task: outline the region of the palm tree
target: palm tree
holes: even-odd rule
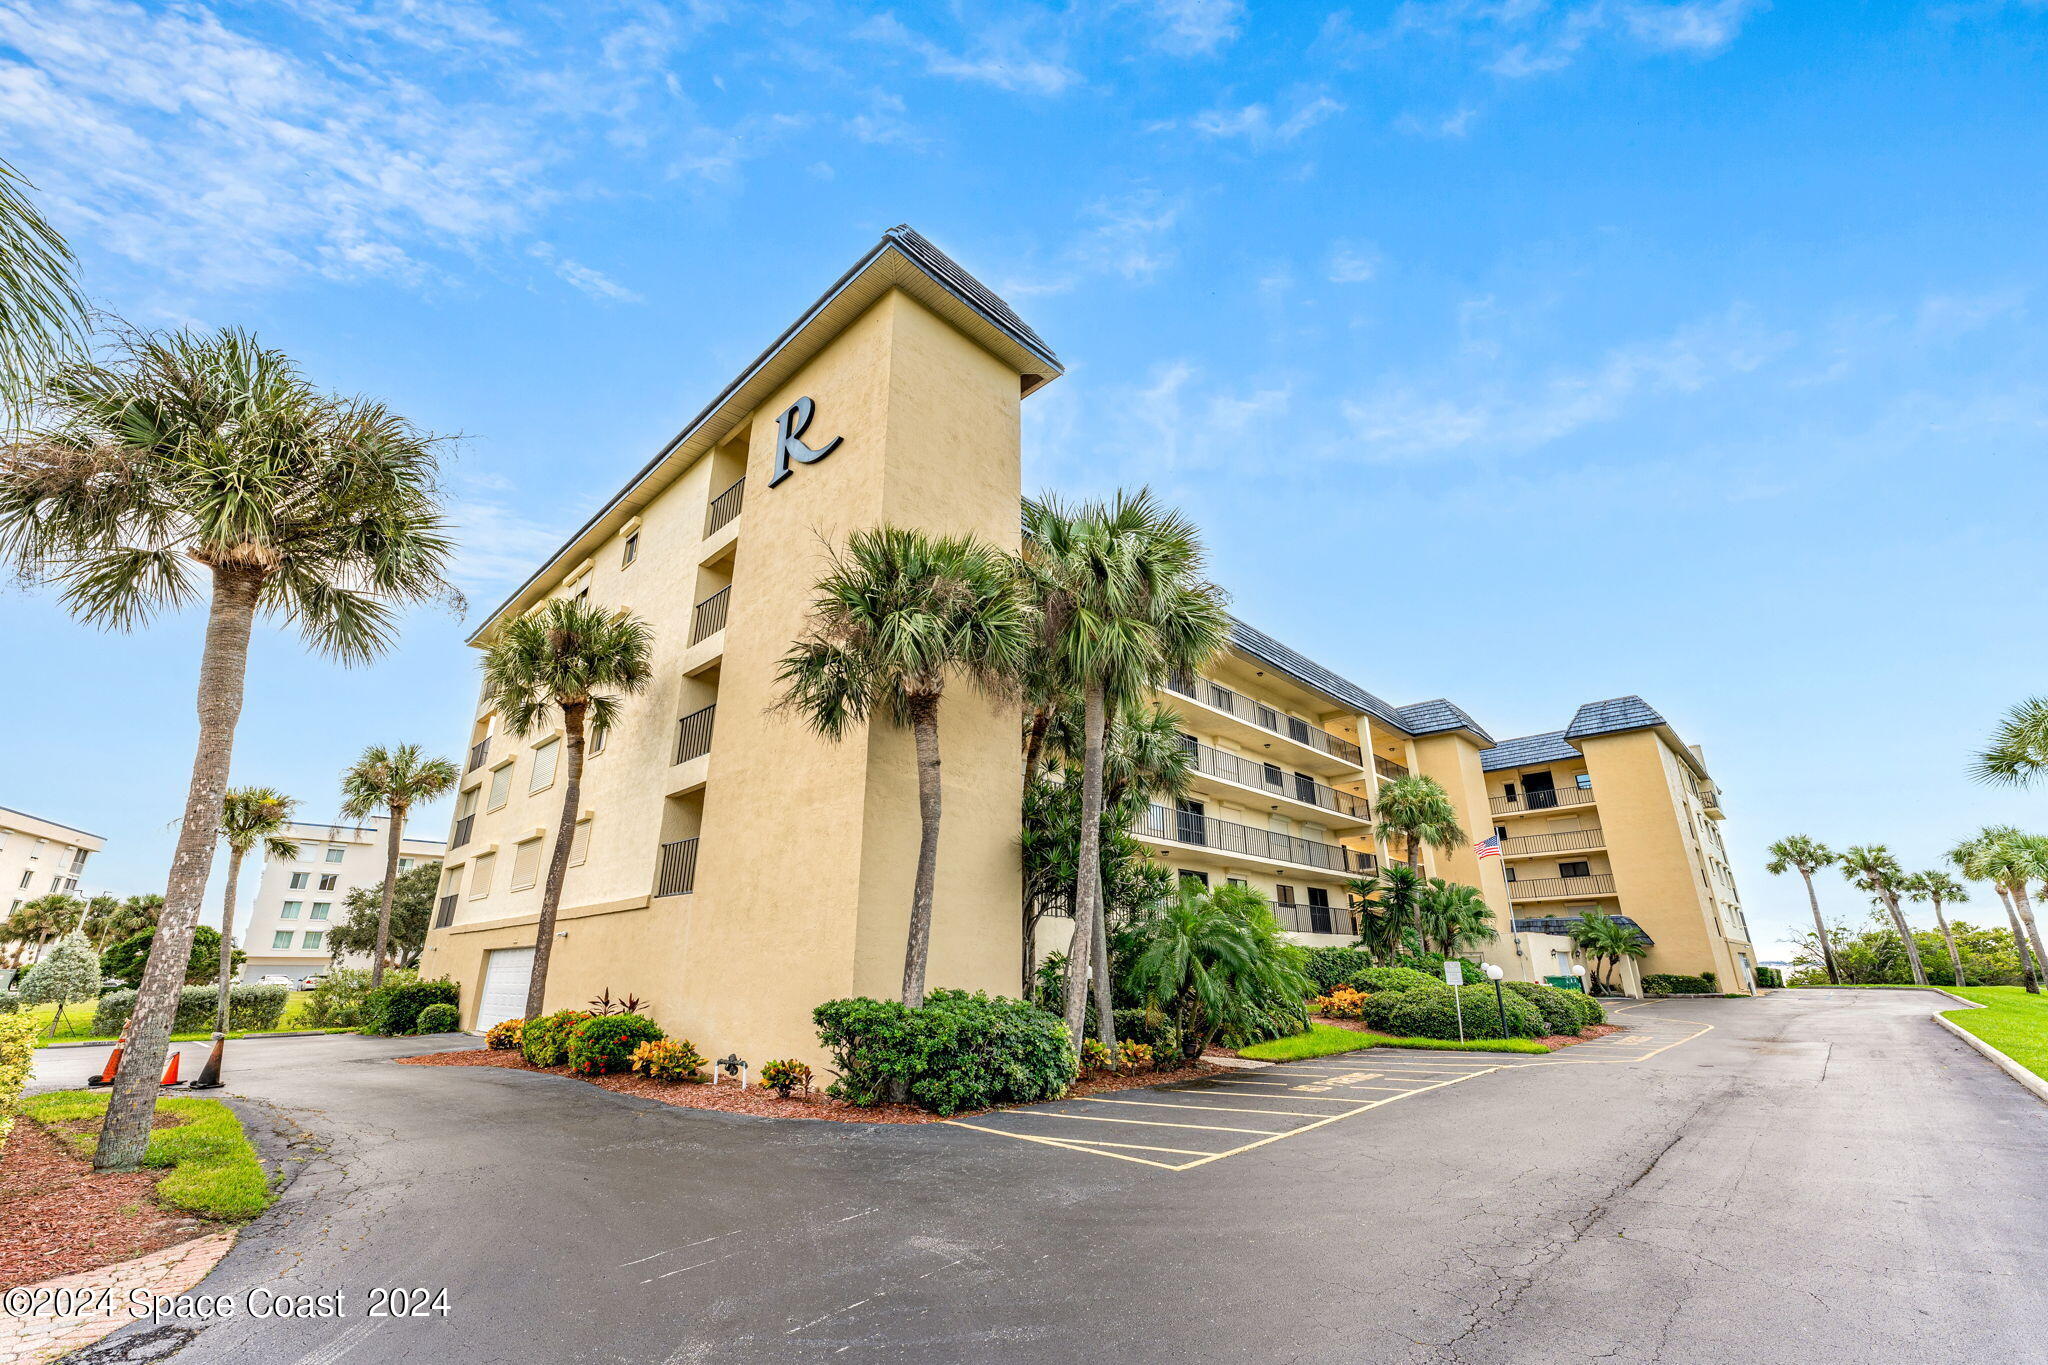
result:
[[[219,832],[228,849],[220,944],[216,1034],[225,1034],[228,1030],[233,959],[233,937],[238,879],[244,857],[259,842],[264,844],[266,857],[279,861],[297,860],[300,845],[283,836],[297,801],[272,788],[248,787],[228,790],[223,801]]]
[[[1972,768],[1973,775],[1980,781],[2027,787],[2048,772],[2048,697],[2033,697],[2014,706],[2001,721],[1985,748],[1980,751]]]
[[[1359,935],[1353,945],[1367,949],[1380,963],[1389,963],[1409,947],[1409,934],[1415,934],[1414,948],[1425,948],[1420,929],[1423,902],[1430,888],[1422,874],[1407,865],[1389,864],[1370,877],[1351,879],[1347,888],[1355,899],[1359,922]]]
[[[1906,896],[1914,900],[1930,902],[1950,957],[1952,966],[1952,984],[1965,985],[1960,954],[1953,934],[1943,911],[1944,904],[1966,902],[1969,898],[1968,888],[1943,871],[1929,870],[1910,875],[1904,882]]]
[[[419,745],[403,744],[388,749],[381,745],[369,745],[341,777],[343,819],[358,820],[368,817],[381,805],[387,817],[387,849],[380,910],[371,971],[371,987],[382,985],[404,827],[411,807],[438,799],[455,786],[461,774],[453,760],[425,757]]]
[[[103,951],[113,943],[156,926],[163,904],[163,896],[153,893],[128,896],[117,901],[112,897],[94,897],[84,925],[96,951]]]
[[[1989,841],[1983,852],[1984,862],[1992,880],[2004,889],[2032,951],[2037,973],[2048,972],[2048,951],[2044,951],[2042,936],[2034,917],[2028,881],[2048,879],[2048,840],[2026,834],[2012,827],[1992,827],[1986,831]]]
[[[2022,971],[2025,990],[2032,994],[2040,995],[2039,972],[2009,892],[1998,876],[1999,866],[1994,852],[2004,836],[2018,833],[2011,827],[1986,827],[1977,835],[1959,842],[1946,853],[1945,858],[1969,880],[1990,881],[2006,912]]]
[[[1839,855],[1838,864],[1844,876],[1858,889],[1870,894],[1879,906],[1888,912],[1906,952],[1914,984],[1924,986],[1928,984],[1916,941],[1900,905],[1901,895],[1905,888],[1906,874],[1884,844],[1851,846]]]
[[[78,927],[86,910],[86,902],[77,897],[61,893],[50,893],[24,901],[15,908],[6,923],[8,936],[25,945],[33,943],[38,961],[49,943]]]
[[[29,183],[8,163],[0,159],[0,397],[14,407],[58,357],[76,348],[83,336],[86,307],[73,279],[74,258],[60,234],[43,217],[25,193]]]
[[[524,1019],[541,1014],[555,924],[578,812],[587,736],[608,731],[617,721],[621,695],[638,694],[650,681],[652,633],[646,624],[627,612],[610,612],[576,599],[556,598],[537,611],[506,622],[488,644],[482,664],[484,701],[503,721],[508,731],[521,739],[559,719],[563,731],[567,770],[555,840],[544,885]],[[387,866],[386,907],[396,880]]]
[[[1375,803],[1379,814],[1375,834],[1382,843],[1404,845],[1406,867],[1421,876],[1421,848],[1425,843],[1446,854],[1456,848],[1467,838],[1448,793],[1434,778],[1418,775],[1389,779],[1380,785]]]
[[[1211,889],[1183,878],[1174,897],[1141,926],[1146,940],[1132,968],[1132,985],[1155,1006],[1173,1014],[1185,1037],[1195,1038],[1194,1056],[1218,1037],[1248,1040],[1269,1031],[1283,1009],[1297,1006],[1313,989],[1300,967],[1306,953],[1285,940],[1263,896],[1249,888],[1229,884]]]
[[[1838,855],[1822,843],[1803,835],[1794,835],[1779,840],[1767,847],[1772,859],[1764,866],[1767,872],[1776,877],[1794,869],[1802,876],[1808,895],[1817,935],[1830,984],[1840,985],[1840,976],[1828,931],[1823,921],[1812,879],[1815,870],[1836,863]]]
[[[1426,942],[1433,940],[1445,956],[1455,956],[1464,948],[1495,940],[1499,936],[1492,926],[1493,913],[1478,888],[1432,877],[1419,907]]]
[[[1202,577],[1205,555],[1195,526],[1184,516],[1161,506],[1148,489],[1118,494],[1111,502],[1069,507],[1053,499],[1027,501],[1024,514],[1025,555],[1041,621],[1041,647],[1051,666],[1083,703],[1079,872],[1074,899],[1074,943],[1092,943],[1101,904],[1098,870],[1106,738],[1112,713],[1174,674],[1200,669],[1225,642],[1229,626],[1222,591]],[[1078,1050],[1085,1021],[1090,955],[1074,952],[1068,955],[1064,1010],[1074,1048]]]
[[[127,334],[101,355],[66,364],[44,383],[37,420],[0,443],[0,559],[26,578],[62,584],[61,601],[82,621],[126,631],[207,596],[209,614],[197,693],[198,735],[162,917],[131,1017],[129,1044],[95,1155],[100,1169],[133,1169],[143,1156],[177,998],[212,859],[242,702],[252,626],[266,612],[287,622],[316,650],[349,665],[367,662],[388,647],[401,604],[454,595],[442,576],[451,549],[436,502],[436,442],[374,401],[319,395],[285,356],[242,332]]]
[[[1575,945],[1594,965],[1593,983],[1597,989],[1606,987],[1606,974],[1624,958],[1641,959],[1648,951],[1640,930],[1597,911],[1586,911],[1567,933]]]

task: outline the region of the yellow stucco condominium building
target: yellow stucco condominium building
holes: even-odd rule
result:
[[[632,611],[652,625],[654,681],[588,758],[548,981],[547,1009],[580,1006],[603,990],[640,995],[663,1026],[716,1053],[819,1058],[809,1011],[827,998],[898,992],[918,827],[909,735],[882,724],[833,744],[776,708],[775,665],[799,632],[831,544],[879,522],[975,536],[1014,552],[1019,536],[1021,402],[1063,371],[1048,345],[992,293],[914,231],[900,226],[885,235],[478,627],[470,643],[485,646],[498,624],[564,595]],[[1491,827],[1492,738],[1448,701],[1397,709],[1243,623],[1205,676],[1174,679],[1159,697],[1181,714],[1198,775],[1190,800],[1149,810],[1136,832],[1163,862],[1188,874],[1255,884],[1301,942],[1349,942],[1344,882],[1387,857],[1370,835],[1377,784],[1408,770],[1434,774],[1450,791],[1476,841]],[[560,811],[563,762],[560,734],[512,735],[478,706],[423,969],[461,982],[465,1025],[475,1029],[522,1012],[546,857]],[[1020,717],[963,686],[948,693],[940,726],[946,786],[929,983],[1014,993],[1020,984]],[[1664,916],[1700,915],[1676,875],[1638,884],[1619,844],[1604,851],[1622,902],[1674,961],[1709,941],[1704,925],[1663,930]],[[1505,926],[1510,902],[1502,863],[1464,848],[1428,859],[1433,872],[1482,886]],[[1645,823],[1673,820],[1675,801],[1652,807],[1647,770],[1628,779]],[[1675,861],[1689,848],[1676,827],[1638,842]],[[1501,948],[1522,978],[1549,969],[1504,934]],[[1722,960],[1694,952],[1683,965],[1694,972]],[[1600,743],[1634,753],[1622,734]]]

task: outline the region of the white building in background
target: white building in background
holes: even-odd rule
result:
[[[387,852],[384,821],[380,816],[363,825],[292,823],[281,836],[299,844],[299,858],[289,862],[267,859],[246,916],[237,918],[236,937],[248,956],[240,979],[255,982],[267,976],[283,977],[297,983],[333,964],[326,938],[333,926],[347,919],[346,898],[351,889],[375,887],[383,880]],[[424,862],[440,862],[446,849],[444,842],[406,837],[401,842],[399,869],[401,874]],[[343,958],[343,965],[368,967],[368,955],[356,954]]]
[[[0,903],[8,914],[25,901],[54,893],[77,894],[79,879],[91,854],[104,848],[103,837],[6,807],[0,807]]]

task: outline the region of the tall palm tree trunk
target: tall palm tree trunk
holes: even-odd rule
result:
[[[942,804],[941,765],[937,698],[919,697],[912,705],[912,729],[916,756],[920,825],[920,840],[906,944],[902,992],[903,1003],[912,1009],[923,1005],[931,931]]]
[[[393,803],[387,807],[388,819],[386,865],[379,917],[375,940],[370,984],[373,989],[381,985],[388,948],[390,924],[395,899],[396,881],[403,827],[408,809],[403,803]],[[570,825],[573,832],[573,811]]]
[[[234,924],[238,879],[245,850],[231,843],[229,847],[224,894],[220,949],[218,963],[218,996],[216,1014],[216,1033],[225,1034],[229,1027]]]
[[[554,845],[547,870],[536,933],[535,950],[524,1017],[530,1020],[541,1015],[557,915],[573,839],[584,763],[586,703],[563,703],[560,708],[563,719],[567,772]]]
[[[1959,950],[1942,908],[1942,902],[1940,896],[1929,896],[1931,906],[1947,948],[1952,963],[1953,983],[1959,986],[1965,984]]]
[[[97,1170],[132,1170],[140,1166],[150,1138],[160,1077],[204,893],[227,788],[235,731],[244,698],[248,649],[263,578],[248,569],[216,566],[196,699],[199,727],[187,798],[161,914],[130,1017],[128,1045],[113,1087],[95,1156]]]
[[[1098,1040],[1114,1055],[1117,1045],[1113,1015],[1113,984],[1111,980],[1106,928],[1107,910],[1106,887],[1102,885],[1098,865],[1098,901],[1100,908],[1095,918],[1092,948],[1092,957]]]
[[[1051,707],[1040,707],[1033,710],[1028,730],[1024,758],[1024,785],[1028,788],[1036,769],[1053,713]]]
[[[1073,934],[1067,955],[1064,1013],[1073,1049],[1078,1056],[1085,1024],[1089,970],[1096,919],[1100,909],[1100,823],[1103,805],[1104,749],[1107,711],[1104,687],[1097,681],[1086,688],[1084,703],[1084,746],[1078,855]]]
[[[2025,926],[2038,971],[2042,964],[2048,964],[2048,948],[2044,948],[2042,935],[2034,917],[2031,901],[2023,878],[2014,884],[2012,890],[2013,901],[2020,920]]]
[[[1916,941],[1895,894],[1885,893],[1884,900],[1906,951],[1913,980],[1916,985],[1924,986],[1928,984]]]
[[[1811,911],[1815,923],[1817,939],[1823,956],[1825,968],[1831,985],[1840,985],[1840,975],[1829,935],[1824,923],[1809,869],[1801,867],[1800,872],[1808,892]]]
[[[1996,885],[1995,889],[2006,911],[2022,971],[2025,990],[2029,993],[2040,995],[2037,971],[2020,922],[2007,889],[2001,885]]]

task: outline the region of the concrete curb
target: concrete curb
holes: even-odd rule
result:
[[[2008,1055],[1945,1017],[1944,1013],[1938,1012],[1931,1016],[1934,1022],[1977,1051],[2044,1103],[2048,1103],[2048,1080],[2044,1080],[2018,1063]],[[1958,1000],[1965,1006],[1971,1008],[1985,1008],[1980,1003],[1961,999],[1937,988],[1927,988]]]
[[[327,1036],[337,1033],[348,1033],[354,1030],[313,1029],[294,1031],[251,1034],[240,1037],[231,1037],[228,1041],[247,1042],[278,1038],[289,1038],[319,1036]],[[69,1048],[110,1047],[117,1040],[111,1039],[98,1039],[45,1043],[37,1050],[52,1050]],[[192,1039],[188,1043],[203,1043],[208,1040]],[[174,1043],[169,1046],[184,1046],[186,1043]]]

